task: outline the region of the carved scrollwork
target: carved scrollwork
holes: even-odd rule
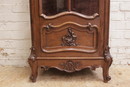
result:
[[[111,61],[112,64],[112,56],[110,54],[110,47],[107,46],[105,49],[104,53],[105,61],[107,62]],[[111,64],[110,63],[110,65],[111,65]]]
[[[106,63],[108,60],[109,62],[109,59],[110,55],[109,50],[111,48],[107,47],[105,49],[104,55]]]
[[[29,48],[31,49],[31,53],[29,57],[29,59],[33,60],[34,62],[36,58],[35,49],[34,47]]]
[[[46,29],[59,28],[66,25],[75,25],[79,27],[82,27],[82,28],[87,28],[91,30],[93,30],[92,28],[98,28],[98,26],[97,25],[93,25],[93,24],[89,23],[85,25],[81,25],[82,24],[76,23],[76,22],[71,22],[70,20],[69,22],[64,22],[64,23],[58,25],[54,25],[51,23],[48,24],[49,25],[43,26],[43,28],[46,28]],[[90,29],[91,28],[91,29]]]
[[[88,23],[86,27],[89,33],[93,33],[96,27],[98,29],[97,25],[93,25],[90,23]]]
[[[74,62],[70,60],[67,61],[60,64],[60,65],[64,70],[72,72],[77,70],[75,69],[78,69],[81,65],[81,63],[79,62]]]
[[[68,28],[68,33],[64,36],[62,38],[62,42],[64,42],[60,45],[65,46],[77,46],[77,45],[76,41],[77,37],[74,32],[73,32],[71,28]]]
[[[98,13],[94,13],[94,14],[90,16],[84,15],[80,13],[72,11],[68,11],[70,12],[64,12],[57,14],[53,16],[47,16],[44,14],[42,12],[40,16],[44,18],[45,19],[53,19],[67,15],[72,15],[80,17],[86,19],[94,19],[100,16],[99,15]]]
[[[50,22],[49,24],[44,27],[47,31],[48,31],[53,28]]]

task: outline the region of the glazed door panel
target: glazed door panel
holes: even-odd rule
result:
[[[42,10],[43,14],[47,15],[48,16],[56,15],[56,14],[67,11],[67,4],[66,0],[42,0]]]
[[[74,11],[82,14],[91,16],[92,15],[97,13],[98,15],[99,13],[99,0],[72,0],[72,11]]]
[[[100,7],[99,5],[101,4],[102,0],[41,0],[39,1],[40,3],[40,15],[44,16],[42,17],[47,17],[45,16],[52,18],[53,18],[52,16],[56,17],[59,16],[64,15],[64,13],[66,14],[70,14],[72,13],[76,15],[88,16],[88,18],[93,16],[97,17],[95,16],[99,16],[99,11]]]

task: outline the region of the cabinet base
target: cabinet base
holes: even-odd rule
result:
[[[28,61],[31,68],[32,73],[30,77],[30,79],[32,82],[36,82],[36,80],[38,73],[38,67],[42,67],[45,71],[51,68],[56,68],[56,69],[70,73],[77,71],[79,71],[86,68],[91,68],[89,69],[94,70],[99,67],[102,67],[103,71],[103,78],[105,83],[107,83],[110,79],[111,81],[111,77],[109,75],[109,67],[110,67],[112,62],[112,58],[109,58],[107,61],[103,59],[96,59],[98,60],[90,59],[72,59],[74,60],[67,59],[55,60],[57,59],[52,60],[51,58],[51,60],[43,59],[38,59],[34,60],[30,59]]]

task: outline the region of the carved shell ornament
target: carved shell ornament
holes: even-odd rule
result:
[[[72,30],[72,28],[68,28],[68,33],[62,37],[62,42],[64,42],[60,45],[65,46],[77,46],[76,39],[77,41],[77,36],[75,34]]]
[[[75,69],[79,69],[77,68],[81,66],[81,63],[79,62],[74,62],[70,60],[67,61],[60,64],[62,68],[66,70],[72,72],[77,70]]]

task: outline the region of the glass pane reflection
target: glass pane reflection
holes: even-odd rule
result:
[[[64,2],[67,0],[42,0],[42,10],[45,15],[50,16],[54,15],[58,13],[60,13],[66,11],[67,11],[67,4],[66,3],[68,2]]]
[[[95,13],[99,13],[99,0],[72,0],[72,10],[82,14],[91,16],[92,15]]]

